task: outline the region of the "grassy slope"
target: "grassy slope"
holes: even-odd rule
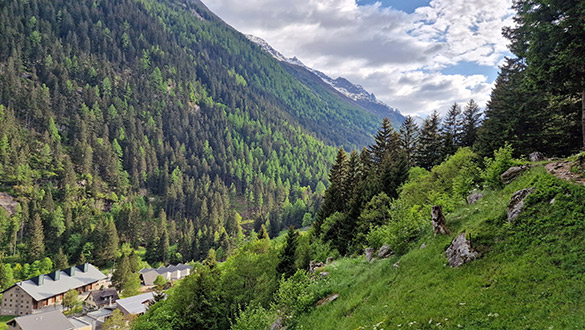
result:
[[[408,254],[367,264],[363,257],[340,260],[327,267],[331,274],[325,285],[325,291],[340,293],[338,301],[317,308],[300,318],[294,329],[383,329],[403,327],[417,329],[450,328],[485,329],[566,329],[585,328],[585,288],[583,271],[570,271],[573,265],[582,266],[583,261],[572,263],[572,255],[584,256],[585,244],[582,231],[573,226],[563,226],[564,230],[552,230],[565,235],[573,231],[571,247],[563,248],[560,238],[553,233],[528,239],[519,234],[519,229],[508,225],[505,216],[505,209],[510,197],[515,191],[534,184],[539,179],[552,180],[542,167],[534,169],[502,190],[487,193],[483,200],[474,205],[461,207],[447,216],[447,222],[454,235],[433,238],[431,233],[426,234]],[[482,259],[456,269],[450,268],[446,263],[444,252],[454,236],[463,231],[471,232],[473,245],[485,253]],[[558,202],[554,205],[543,203],[530,206],[535,219],[519,220],[526,222],[534,221],[540,226],[556,216],[552,210],[558,205],[565,205]],[[582,228],[584,214],[572,214]],[[565,187],[570,185],[554,180],[555,184]],[[585,188],[572,187],[580,190],[580,196],[584,196]],[[422,250],[417,247],[425,242],[428,246]],[[398,260],[400,264],[399,269],[392,266]],[[554,223],[547,228],[556,228]]]

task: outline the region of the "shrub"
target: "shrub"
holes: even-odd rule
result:
[[[308,273],[304,270],[298,270],[294,275],[286,279],[287,278],[281,277],[280,286],[275,296],[276,306],[285,320],[289,320],[298,315],[308,311],[314,304],[317,298],[315,291],[316,287],[315,281],[308,276]]]
[[[513,149],[508,142],[504,147],[499,148],[498,150],[494,151],[494,158],[485,158],[485,169],[481,175],[484,182],[484,186],[492,188],[501,188],[503,184],[499,176],[508,169],[515,164],[515,163],[512,157]]]
[[[262,306],[250,306],[239,314],[234,325],[230,328],[233,330],[259,330],[268,329],[271,325],[277,318],[277,315],[275,311],[271,309],[269,310],[264,309]]]

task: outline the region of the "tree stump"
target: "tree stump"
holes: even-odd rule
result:
[[[433,227],[434,235],[440,234],[444,235],[449,234],[449,231],[447,227],[446,228],[445,218],[442,211],[442,206],[438,205],[432,207],[432,211],[431,214]]]

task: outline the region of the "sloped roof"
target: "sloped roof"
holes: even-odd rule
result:
[[[19,287],[31,296],[35,301],[40,301],[54,296],[98,281],[107,278],[104,274],[100,272],[97,268],[90,264],[87,264],[87,271],[83,272],[83,265],[75,267],[75,272],[71,277],[69,274],[68,269],[59,271],[58,279],[54,279],[54,276],[46,275],[39,275],[43,278],[39,281],[38,277],[19,282],[13,285]],[[39,286],[36,282],[42,283]]]
[[[147,304],[144,302],[154,301],[154,294],[151,292],[143,294],[127,298],[117,300],[116,302],[119,308],[122,309],[128,313],[136,315],[145,313],[147,308]]]
[[[9,322],[9,324],[17,324],[23,330],[37,330],[41,329],[60,330],[71,330],[77,328],[59,311],[51,311],[49,312],[29,315],[16,318]]]
[[[108,289],[104,289],[90,292],[89,296],[92,296],[94,302],[98,305],[102,305],[109,304],[110,302],[110,297],[112,297],[111,300],[112,303],[118,300],[119,296],[115,288],[106,288]]]
[[[178,270],[182,271],[187,269],[191,269],[194,267],[193,266],[181,263],[177,265],[170,265],[167,267],[160,267],[155,269],[153,268],[144,268],[139,271],[139,273],[143,274],[147,273],[151,271],[155,271],[160,274],[163,274],[167,272],[173,272]]]

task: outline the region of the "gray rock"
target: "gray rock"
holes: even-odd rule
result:
[[[365,252],[366,261],[371,262],[373,261],[374,257],[375,250],[372,248],[367,248],[366,247]]]
[[[330,274],[329,272],[323,271],[324,272],[320,272],[319,275],[322,279],[323,278],[329,276]]]
[[[467,197],[467,203],[471,205],[482,199],[484,196],[483,194],[478,192],[474,191]]]
[[[503,173],[502,173],[500,177],[504,184],[508,184],[518,177],[519,176],[528,169],[529,169],[529,166],[525,165],[521,165],[523,166],[514,166],[510,168]]]
[[[445,218],[442,211],[442,206],[438,205],[432,207],[431,215],[432,219],[433,229],[434,235],[441,234],[449,234],[449,231],[447,227],[446,228]]]
[[[280,317],[270,326],[270,330],[277,330],[284,329],[283,320],[283,319],[284,318]]]
[[[529,159],[532,163],[533,162],[543,161],[547,159],[541,152],[534,152],[529,155]]]
[[[385,244],[379,249],[378,253],[378,257],[381,258],[387,258],[392,255],[394,254],[392,250],[391,252],[389,245]]]
[[[9,216],[10,216],[14,215],[19,204],[12,196],[6,193],[0,192],[0,207],[4,208],[7,212]]]
[[[393,264],[393,266],[395,269],[399,268],[399,262],[397,262]]]
[[[457,267],[476,259],[479,255],[479,253],[473,250],[471,247],[470,241],[465,238],[466,234],[467,233],[463,232],[455,238],[445,252],[445,255],[451,267]]]
[[[320,262],[310,261],[309,270],[309,272],[314,273],[318,268],[323,267],[326,265]]]
[[[421,244],[420,249],[423,249],[427,247],[426,243],[422,243],[424,244]]]
[[[328,257],[326,260],[326,264],[329,264],[333,262],[334,260],[334,258],[332,257]]]
[[[318,301],[316,305],[319,306],[332,302],[338,299],[339,298],[339,294],[336,293],[324,298],[323,298]]]
[[[514,194],[511,198],[507,208],[507,218],[510,225],[514,221],[521,212],[524,206],[524,202],[527,196],[534,192],[536,188],[528,188],[517,191]]]

